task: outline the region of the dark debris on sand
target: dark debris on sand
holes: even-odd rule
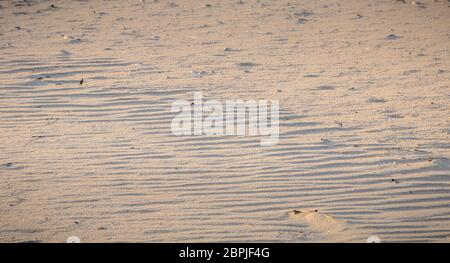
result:
[[[384,39],[389,40],[396,40],[400,38],[400,37],[394,34],[391,34],[385,37],[387,38]]]
[[[13,166],[13,163],[9,162],[10,163],[6,163],[1,165],[0,166],[3,167],[9,168]]]

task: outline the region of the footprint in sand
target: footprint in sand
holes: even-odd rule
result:
[[[258,66],[259,64],[254,63],[250,62],[240,62],[242,63],[238,63],[237,66],[241,68],[249,68]]]
[[[372,103],[384,103],[387,101],[383,98],[377,97],[371,97],[367,99],[367,102]]]
[[[288,212],[289,218],[299,223],[306,228],[307,232],[309,232],[315,237],[322,240],[350,240],[352,236],[355,236],[355,234],[344,221],[339,220],[327,214],[321,213],[317,210],[297,210],[295,209]]]
[[[72,55],[72,53],[68,51],[64,50],[61,50],[59,54],[62,56],[68,56]]]
[[[336,88],[335,86],[329,85],[321,85],[313,88],[314,90],[325,91],[335,90]]]
[[[313,15],[315,13],[305,10],[304,10],[300,12],[296,12],[295,15],[301,17],[308,17]]]

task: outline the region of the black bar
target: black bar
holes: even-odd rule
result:
[[[49,259],[61,262],[72,261],[82,262],[96,257],[113,259],[118,262],[129,262],[133,261],[152,262],[234,262],[285,262],[306,263],[327,261],[332,262],[347,260],[370,261],[378,261],[382,262],[395,259],[404,262],[408,259],[417,259],[422,258],[428,262],[435,257],[447,258],[447,246],[442,244],[335,244],[260,244],[238,243],[222,244],[195,244],[4,244],[0,246],[0,252],[3,258],[13,258],[15,262],[21,260],[28,261],[45,260]]]

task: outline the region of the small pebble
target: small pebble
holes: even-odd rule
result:
[[[395,40],[399,38],[398,36],[394,34],[391,34],[385,37],[387,38],[385,39],[390,40]]]

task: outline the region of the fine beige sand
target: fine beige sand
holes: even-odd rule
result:
[[[365,242],[368,236],[378,236],[382,242],[449,242],[450,233],[450,2],[446,0],[397,1],[333,0],[242,0],[155,1],[49,0],[4,1],[0,2],[0,242],[65,242],[69,236],[79,236],[82,242],[213,242],[217,241],[272,242]],[[259,137],[235,136],[174,136],[170,130],[172,102],[177,99],[193,100],[193,91],[202,91],[208,100],[257,99],[280,100],[280,142],[274,146],[261,148]]]

